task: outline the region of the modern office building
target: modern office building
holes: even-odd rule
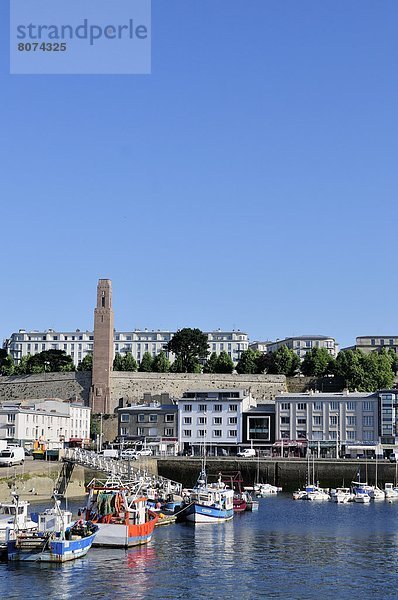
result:
[[[274,352],[283,346],[285,346],[293,350],[300,358],[304,358],[307,352],[315,348],[326,348],[331,356],[336,357],[339,351],[339,347],[334,338],[320,335],[306,335],[302,336],[289,337],[284,339],[266,343],[267,352]]]
[[[276,443],[285,450],[289,448],[300,451],[307,447],[315,451],[321,456],[332,456],[348,454],[363,454],[365,447],[374,451],[379,442],[378,420],[378,393],[343,392],[339,393],[324,393],[312,392],[294,394],[288,393],[275,397],[276,425]]]
[[[236,453],[238,444],[242,443],[242,432],[243,414],[256,404],[248,390],[238,389],[226,390],[207,390],[189,391],[183,394],[182,398],[178,400],[178,437],[180,451],[195,454],[201,454],[205,448],[206,453],[217,455],[232,452]]]
[[[27,446],[32,445],[36,440],[51,444],[53,443],[88,442],[90,437],[90,421],[91,409],[81,403],[64,401],[56,399],[49,399],[45,400],[31,400],[24,402],[3,402],[0,406],[0,439],[18,443]]]
[[[164,454],[173,455],[177,453],[178,449],[178,436],[177,431],[178,421],[177,414],[178,408],[176,403],[170,398],[168,394],[162,394],[160,397],[143,404],[123,406],[118,409],[118,435],[120,440],[127,445],[137,444],[149,446],[156,454],[160,455]]]
[[[242,426],[242,447],[252,447],[261,454],[266,455],[271,455],[273,445],[275,442],[275,404],[261,404],[256,406],[251,407],[248,411],[243,413]]]
[[[71,355],[76,366],[86,355],[94,350],[94,333],[90,331],[82,331],[78,329],[71,332],[61,332],[50,329],[43,331],[27,331],[21,328],[17,333],[13,333],[4,343],[4,346],[12,356],[17,364],[22,357],[31,354],[35,354],[45,350],[64,350],[67,354]],[[173,336],[175,332],[148,329],[140,330],[136,329],[128,332],[115,331],[113,339],[113,351],[124,355],[129,351],[139,363],[142,359],[144,353],[148,352],[154,357],[166,348],[167,344]],[[241,352],[248,349],[248,335],[240,330],[224,331],[218,330],[207,333],[209,348],[209,353],[225,351],[236,364],[239,360]],[[172,362],[174,357],[170,353],[169,358]]]

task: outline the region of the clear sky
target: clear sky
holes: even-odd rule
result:
[[[1,264],[0,339],[19,329],[92,329],[97,278],[112,278],[116,329],[195,327],[205,330],[239,328],[248,332],[251,339],[275,339],[294,334],[319,333],[335,336],[342,346],[352,344],[357,335],[397,334],[397,253],[398,65],[398,2],[390,0],[153,0],[153,73],[148,76],[9,76],[6,1],[0,5],[0,134]]]

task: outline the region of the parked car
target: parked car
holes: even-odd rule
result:
[[[152,456],[153,453],[151,449],[147,448],[139,450],[126,450],[121,453],[121,458],[124,459],[129,459],[138,460],[140,457],[145,456]]]
[[[394,453],[393,453],[391,454],[390,454],[389,458],[390,462],[395,463],[397,463],[398,461],[398,454]]]
[[[238,452],[237,455],[239,457],[254,457],[256,456],[256,452],[254,448],[247,448]]]

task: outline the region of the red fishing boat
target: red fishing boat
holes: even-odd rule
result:
[[[223,482],[229,486],[230,488],[234,490],[233,507],[234,512],[243,512],[247,510],[247,494],[242,490],[242,486],[243,480],[240,472],[235,472],[227,473],[228,472],[221,474]]]
[[[147,498],[139,494],[127,485],[117,480],[102,481],[94,479],[88,486],[89,494],[86,509],[86,519],[98,525],[98,531],[94,546],[120,547],[126,548],[147,543],[151,540],[154,528],[159,518],[157,514],[149,509],[147,505]]]

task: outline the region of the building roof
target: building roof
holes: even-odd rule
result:
[[[313,392],[309,392],[299,393],[285,393],[275,396],[275,400],[298,399],[337,398],[349,399],[354,398],[364,398],[374,396],[376,396],[377,392],[322,392]]]

